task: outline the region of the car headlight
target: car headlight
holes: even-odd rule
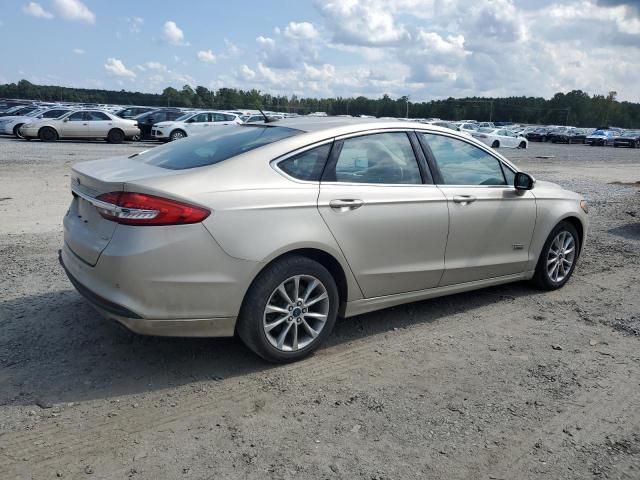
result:
[[[588,209],[588,204],[586,200],[581,200],[580,202],[580,206],[583,211],[588,214],[589,208]]]

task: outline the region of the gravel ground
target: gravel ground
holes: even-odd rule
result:
[[[73,289],[56,261],[62,239],[60,223],[70,199],[68,184],[69,165],[77,161],[133,153],[150,145],[65,142],[49,144],[0,139],[0,478],[110,478],[389,479],[412,478],[470,479],[531,479],[640,478],[640,188],[640,151],[598,147],[534,144],[527,150],[500,150],[537,178],[554,181],[583,194],[590,201],[592,221],[588,243],[572,280],[562,290],[543,294],[524,284],[514,284],[389,309],[338,322],[329,344],[312,357],[291,366],[266,365],[233,339],[174,339],[137,336],[101,319]]]

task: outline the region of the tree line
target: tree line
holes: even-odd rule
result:
[[[202,86],[193,87],[186,85],[180,89],[167,86],[161,94],[95,89],[87,89],[33,84],[26,80],[0,85],[0,98],[15,98],[45,101],[63,101],[67,102],[225,109],[259,109],[304,114],[318,111],[333,115],[367,115],[379,117],[405,117],[418,118],[438,118],[450,120],[473,119],[481,121],[508,121],[516,123],[571,125],[582,127],[615,126],[626,128],[640,128],[640,103],[617,100],[617,93],[612,91],[605,95],[596,94],[591,95],[581,90],[574,90],[567,93],[557,93],[551,98],[518,96],[498,98],[478,97],[450,98],[425,102],[411,102],[408,97],[392,98],[386,94],[376,99],[363,97],[311,98],[268,94],[255,89],[247,90],[228,88],[212,90]]]

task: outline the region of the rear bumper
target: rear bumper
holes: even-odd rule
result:
[[[143,335],[183,337],[232,337],[235,331],[236,317],[201,318],[193,319],[152,319],[144,318],[132,311],[97,294],[85,286],[69,271],[63,259],[62,250],[59,250],[59,261],[70,281],[79,293],[105,318],[119,323],[132,332]]]
[[[236,317],[201,318],[195,319],[152,319],[144,318],[132,311],[97,294],[82,284],[66,267],[61,250],[59,254],[59,261],[70,281],[79,293],[105,318],[118,322],[132,332],[143,335],[183,337],[230,337],[234,335],[236,321]]]
[[[236,321],[244,296],[252,280],[262,267],[262,263],[232,258],[224,252],[202,224],[175,226],[137,227],[118,225],[110,240],[92,266],[68,245],[71,239],[82,239],[82,232],[65,218],[65,242],[60,254],[60,259],[71,281],[79,292],[106,317],[118,321],[131,330],[141,334],[179,336],[233,336]]]

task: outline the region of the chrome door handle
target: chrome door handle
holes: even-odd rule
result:
[[[357,199],[334,199],[329,202],[329,206],[334,210],[342,212],[354,210],[360,207],[364,204],[364,201]]]
[[[465,205],[475,202],[477,198],[475,196],[471,195],[457,195],[453,197],[453,201],[460,204]]]

